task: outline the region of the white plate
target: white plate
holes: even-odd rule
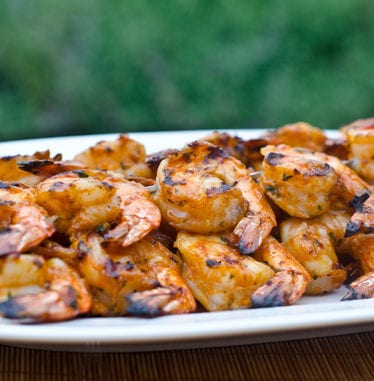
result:
[[[339,302],[346,290],[342,288],[333,294],[315,297],[303,297],[295,304],[291,306],[208,313],[198,313],[186,315],[170,316],[148,319],[127,317],[119,318],[92,318],[78,319],[66,322],[34,325],[21,325],[15,322],[0,318],[0,343],[34,348],[76,351],[137,351],[222,346],[285,340],[368,331],[374,329],[374,299]],[[19,154],[30,154],[37,150],[50,149],[52,154],[63,153],[66,160],[101,139],[114,139],[118,134],[112,134],[16,141],[0,143],[0,156]],[[179,148],[185,143],[205,135],[208,131],[191,131],[187,132],[170,132],[130,134],[145,145],[148,153],[171,147]],[[244,138],[259,136],[259,131],[251,130],[230,131]]]

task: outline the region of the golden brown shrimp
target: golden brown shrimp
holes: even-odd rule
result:
[[[261,136],[268,141],[268,144],[278,145],[281,144],[285,144],[294,147],[300,147],[308,149],[312,151],[323,151],[327,140],[327,137],[323,131],[317,127],[311,125],[305,122],[296,122],[298,123],[289,124],[279,127],[275,131],[271,131]]]
[[[102,238],[96,233],[91,233],[75,243],[81,257],[80,270],[91,287],[94,300],[93,313],[104,316],[119,315],[124,315],[128,314],[149,317],[170,314],[179,314],[193,312],[196,308],[196,303],[191,293],[179,273],[180,269],[180,260],[176,255],[168,250],[158,241],[148,237],[126,248],[114,245],[104,247]]]
[[[32,155],[24,155],[6,156],[0,158],[0,181],[10,183],[19,183],[30,187],[35,185],[36,183],[40,181],[40,177],[36,175],[27,172],[20,169],[19,164],[23,162],[38,160],[58,160],[62,158],[58,154],[55,158],[51,159],[49,150],[45,151],[36,152]]]
[[[307,287],[306,292],[310,294],[320,294],[330,292],[342,285],[347,276],[346,271],[340,263],[336,254],[336,246],[344,236],[345,225],[349,219],[349,213],[342,211],[330,211],[319,217],[307,220],[294,217],[288,219],[282,222],[280,226],[281,241],[291,253],[306,269],[312,277],[312,281]]]
[[[36,186],[38,204],[42,205],[50,214],[57,217],[55,223],[57,231],[73,236],[85,231],[97,230],[103,233],[106,240],[121,240],[123,246],[127,246],[140,239],[159,226],[161,218],[160,212],[151,198],[147,188],[138,183],[126,180],[122,175],[112,172],[82,170],[62,173],[44,180]]]
[[[224,153],[221,148],[204,142],[193,142],[176,154],[169,157],[162,161],[158,169],[157,180],[158,189],[154,197],[161,211],[164,220],[179,231],[207,234],[216,233],[234,229],[230,240],[244,255],[254,252],[276,224],[274,213],[264,197],[258,185],[250,178],[249,173],[245,165],[236,159]]]
[[[374,234],[365,234],[359,233],[343,239],[338,248],[339,254],[347,254],[353,257],[359,261],[363,273],[364,274],[348,285],[349,291],[343,298],[342,300],[347,300],[369,298],[374,298]]]
[[[9,319],[15,319],[26,322],[46,322],[70,319],[90,311],[92,304],[91,297],[84,281],[74,269],[58,258],[46,260],[39,256],[31,254],[17,256],[9,256],[1,259],[1,272],[0,276],[1,288],[1,293],[7,292],[8,298],[0,303],[0,314]]]
[[[265,147],[262,152],[266,155],[273,155],[282,157],[282,155],[292,158],[301,158],[307,161],[316,161],[328,166],[334,170],[338,178],[336,186],[334,189],[334,193],[348,204],[350,203],[354,203],[356,198],[360,199],[363,195],[371,193],[371,186],[359,177],[355,171],[350,168],[337,158],[321,152],[313,152],[301,149],[297,149],[284,145],[280,145],[276,147],[272,146]],[[300,189],[300,192],[305,192],[308,188]],[[323,192],[322,188],[319,192]]]
[[[351,204],[355,209],[355,212],[350,219],[346,227],[346,231],[345,236],[348,237],[356,234],[360,232],[365,234],[374,233],[374,195],[373,193],[369,195],[365,194],[364,193],[363,197],[355,198]]]
[[[118,172],[126,176],[136,176],[148,178],[152,176],[150,169],[145,163],[146,157],[145,149],[143,145],[126,135],[120,134],[116,140],[112,141],[101,141],[84,151],[75,156],[74,159],[83,163],[87,166],[92,169],[109,170]]]
[[[293,149],[287,149],[286,146],[268,146],[261,150],[265,157],[263,163],[263,169],[260,181],[267,194],[274,202],[278,206],[292,216],[307,218],[313,217],[321,214],[327,211],[330,207],[331,202],[334,196],[333,191],[336,185],[338,177],[334,169],[327,163],[299,155],[295,155]]]
[[[215,131],[199,140],[219,146],[228,156],[234,157],[244,163],[247,167],[251,165],[251,152],[246,145],[246,141],[239,137],[230,134],[225,132]]]
[[[250,297],[253,292],[268,281],[274,276],[274,271],[267,265],[258,261],[251,257],[241,255],[238,250],[228,245],[225,239],[217,235],[209,235],[193,234],[185,232],[179,232],[174,245],[179,251],[183,260],[182,274],[195,297],[203,306],[208,311],[215,311],[246,308],[251,307],[251,301]]]
[[[46,211],[40,206],[35,204],[35,192],[32,187],[27,189],[19,186],[15,186],[0,182],[0,256],[12,253],[22,253],[35,246],[54,233],[54,226]]]
[[[372,184],[374,183],[374,159],[373,161],[374,153],[374,118],[368,119],[360,119],[342,128],[341,130],[348,142],[349,155],[348,157],[351,161],[351,167],[365,180]]]
[[[253,307],[267,307],[287,305],[292,304],[300,298],[304,293],[308,284],[312,281],[309,274],[306,270],[281,243],[271,236],[268,236],[264,241],[260,247],[255,253],[255,259],[269,265],[272,269],[276,271],[275,276],[261,286],[251,295],[251,299]]]

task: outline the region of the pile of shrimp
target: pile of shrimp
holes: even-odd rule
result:
[[[26,323],[60,321],[86,316],[128,316],[151,317],[173,314],[291,305],[304,295],[319,295],[333,292],[344,285],[347,291],[342,301],[374,297],[374,119],[364,119],[343,127],[339,138],[331,139],[320,129],[304,122],[286,125],[248,140],[223,132],[214,132],[179,149],[172,148],[147,155],[143,145],[123,133],[115,141],[101,141],[67,161],[59,154],[52,157],[49,151],[0,158],[0,316]]]

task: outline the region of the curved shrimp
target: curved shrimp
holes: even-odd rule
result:
[[[268,146],[262,149],[264,156],[262,175],[260,180],[266,193],[274,202],[278,206],[292,216],[304,218],[314,217],[325,212],[329,209],[334,196],[333,191],[338,179],[336,172],[328,163],[306,157],[299,155],[295,155],[294,150],[283,145],[278,147],[272,146]]]
[[[347,254],[353,257],[359,261],[363,274],[348,285],[349,292],[344,296],[342,300],[347,300],[369,298],[374,298],[374,234],[365,234],[359,233],[343,239],[338,248],[339,254]]]
[[[88,167],[92,169],[109,170],[118,172],[126,176],[135,176],[148,178],[152,176],[151,171],[145,162],[146,158],[145,146],[124,134],[120,134],[116,140],[110,141],[100,141],[93,146],[76,155],[73,159],[83,163]]]
[[[336,254],[336,247],[339,242],[344,236],[345,226],[349,218],[349,213],[342,211],[330,211],[319,217],[312,219],[303,219],[292,217],[282,222],[280,226],[280,230],[281,240],[284,245],[291,253],[306,269],[312,277],[312,281],[307,287],[306,292],[310,294],[320,294],[332,291],[342,285],[347,276],[346,271],[340,263]]]
[[[14,186],[0,182],[0,256],[12,253],[21,253],[26,251],[31,248],[36,246],[45,239],[51,236],[54,232],[54,226],[46,211],[40,206],[35,204],[35,191],[31,188],[27,189],[19,186]]]
[[[275,216],[259,187],[250,177],[245,165],[236,159],[224,153],[221,148],[205,142],[193,142],[177,153],[163,160],[159,166],[156,180],[158,188],[154,198],[160,208],[162,216],[168,223],[179,231],[185,231],[193,233],[211,234],[235,229],[229,239],[244,255],[254,252],[276,224]]]
[[[61,159],[60,155],[56,155],[54,158],[50,159],[50,150],[44,151],[38,151],[31,155],[19,155],[0,157],[0,181],[10,183],[19,183],[31,187],[41,180],[39,176],[29,173],[25,171],[20,168],[20,163],[29,161],[42,160],[59,160]]]
[[[280,145],[276,147],[272,146],[265,147],[262,151],[265,156],[264,163],[274,161],[274,167],[279,162],[287,168],[285,163],[287,159],[296,164],[301,163],[309,163],[317,165],[317,172],[314,179],[317,184],[321,184],[324,180],[331,179],[326,185],[327,189],[338,197],[345,201],[346,204],[354,204],[358,198],[359,200],[366,195],[371,193],[371,186],[358,176],[356,172],[347,166],[339,159],[321,152],[311,152],[307,150],[297,149],[284,145]],[[328,199],[328,194],[323,186],[318,186],[316,191]],[[288,177],[295,174],[287,172],[283,180],[286,182],[293,179]],[[299,189],[299,193],[309,192],[310,186],[306,185],[303,189]],[[268,180],[271,187],[271,177],[270,179],[271,168],[268,168],[270,172]],[[337,182],[334,183],[334,178],[333,171],[337,176]],[[324,205],[328,205],[323,203],[322,207],[323,211],[327,211]],[[271,188],[266,193],[271,196]],[[325,174],[330,174],[326,179]],[[279,172],[276,177],[279,178],[280,174]],[[280,178],[277,184],[281,184]],[[334,197],[330,195],[330,201]]]
[[[105,316],[117,315],[156,316],[170,314],[179,314],[193,312],[196,308],[196,303],[190,291],[179,274],[180,262],[177,256],[168,250],[158,241],[148,237],[124,249],[115,245],[103,246],[103,239],[96,233],[91,233],[73,244],[78,249],[81,259],[79,267],[82,274],[90,285],[94,299],[93,313]]]
[[[281,243],[271,236],[268,236],[264,241],[260,247],[255,253],[255,259],[269,265],[272,269],[276,271],[275,276],[261,286],[251,295],[251,299],[253,307],[267,307],[289,305],[297,301],[304,293],[308,284],[312,281],[309,274],[306,270]]]
[[[126,180],[122,175],[112,172],[82,170],[62,173],[51,177],[38,184],[36,188],[38,204],[42,205],[50,214],[57,217],[55,223],[57,231],[73,236],[78,235],[82,232],[94,230],[100,231],[108,241],[115,240],[121,240],[122,246],[128,246],[140,239],[159,226],[161,218],[160,212],[153,201],[147,188],[138,183]]]
[[[183,259],[182,274],[195,297],[203,306],[208,311],[216,311],[251,307],[251,301],[250,297],[253,292],[268,281],[274,276],[274,271],[264,263],[262,263],[249,256],[240,255],[238,250],[228,245],[225,239],[218,235],[209,235],[193,234],[185,232],[179,232],[174,245],[180,253]]]
[[[341,131],[348,141],[348,149],[349,153],[348,157],[351,161],[351,166],[359,175],[372,184],[374,183],[374,164],[373,160],[374,154],[374,118],[368,119],[360,119],[342,128]]]
[[[92,299],[84,281],[74,269],[58,258],[44,260],[41,256],[30,254],[26,254],[18,256],[9,256],[1,259],[1,267],[0,278],[2,295],[6,291],[9,298],[0,302],[0,314],[9,319],[16,319],[25,322],[46,322],[70,319],[90,311],[92,304]]]

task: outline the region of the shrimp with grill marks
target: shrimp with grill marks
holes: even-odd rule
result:
[[[251,294],[274,276],[274,271],[266,264],[258,261],[250,256],[241,255],[237,249],[229,246],[224,238],[219,235],[209,235],[193,234],[185,232],[179,232],[174,245],[180,253],[183,261],[182,274],[195,297],[207,311],[216,311],[247,308],[251,306]]]
[[[368,119],[360,119],[342,128],[341,131],[348,141],[348,157],[351,163],[351,166],[360,176],[371,184],[374,184],[374,163],[373,159],[374,155],[374,118]]]
[[[267,307],[287,305],[292,304],[302,296],[311,280],[309,273],[306,270],[292,255],[284,246],[271,236],[268,236],[264,241],[260,247],[255,253],[255,259],[269,265],[272,269],[276,271],[275,276],[261,286],[251,295],[251,299],[253,307]]]
[[[293,217],[287,219],[281,223],[280,228],[281,241],[290,252],[306,269],[312,277],[311,283],[307,286],[306,293],[311,294],[321,294],[330,292],[342,285],[346,278],[347,274],[345,269],[339,262],[337,254],[337,246],[344,236],[345,227],[348,221],[350,216],[349,212],[342,210],[340,211],[329,211],[318,217],[311,219],[304,219]]]
[[[145,162],[146,160],[146,154],[144,146],[135,140],[124,134],[120,134],[118,138],[112,141],[101,141],[90,147],[84,151],[76,155],[74,159],[83,163],[88,167],[92,169],[109,170],[118,172],[126,176],[134,176],[150,178],[152,175],[151,171]]]
[[[161,217],[158,207],[152,200],[148,189],[137,182],[126,180],[122,175],[112,172],[89,170],[80,170],[58,174],[43,181],[36,186],[38,204],[42,205],[51,215],[56,216],[55,226],[60,233],[66,233],[71,237],[87,231],[96,230],[102,233],[107,241],[121,240],[122,246],[128,246],[140,239],[159,226]]]
[[[156,180],[158,188],[154,198],[160,208],[163,217],[168,223],[179,231],[185,231],[193,233],[210,234],[232,230],[229,240],[232,244],[238,247],[241,253],[248,254],[254,252],[276,224],[275,215],[266,200],[260,188],[249,176],[249,172],[243,163],[227,154],[220,148],[205,142],[196,141],[187,146],[179,152],[163,160],[159,166]]]
[[[268,196],[282,209],[292,216],[304,218],[308,218],[317,216],[329,210],[332,201],[334,197],[333,191],[338,179],[336,172],[329,164],[316,159],[299,155],[295,155],[293,149],[288,149],[284,146],[267,146],[261,150],[265,157],[263,163],[263,171],[260,180]]]
[[[0,291],[2,295],[5,289],[9,298],[0,302],[0,313],[7,318],[19,320],[23,322],[50,322],[70,319],[90,311],[92,304],[92,299],[85,282],[75,270],[60,259],[54,258],[46,260],[42,257],[34,254],[24,254],[19,256],[12,255],[0,259],[1,270],[0,275],[1,286]]]
[[[116,245],[104,245],[102,237],[95,233],[90,233],[73,244],[78,249],[81,259],[79,267],[81,272],[91,287],[94,302],[93,313],[104,316],[123,315],[131,314],[132,315],[149,317],[170,314],[178,314],[192,312],[196,309],[196,303],[190,291],[180,275],[180,260],[176,255],[168,250],[158,241],[148,236],[126,248]]]
[[[34,203],[36,195],[33,188],[26,188],[0,182],[0,256],[12,253],[22,253],[37,245],[45,239],[51,236],[54,232],[54,226],[46,211],[40,206]]]
[[[344,238],[340,243],[338,249],[340,254],[347,254],[353,257],[359,261],[363,275],[360,276],[348,285],[349,292],[343,297],[343,300],[361,299],[374,297],[374,234],[365,234],[359,233],[352,236]]]

